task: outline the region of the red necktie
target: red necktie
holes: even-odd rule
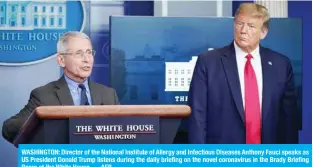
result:
[[[251,54],[246,55],[247,60],[245,66],[244,72],[245,88],[245,115],[246,137],[246,143],[249,144],[257,144],[261,143],[261,127],[260,110],[259,95],[257,82],[256,75],[253,68],[251,64],[251,58],[253,58]]]

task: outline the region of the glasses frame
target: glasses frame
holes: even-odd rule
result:
[[[58,53],[61,55],[70,55],[78,59],[82,59],[86,57],[84,56],[87,55],[88,57],[92,56],[90,57],[95,57],[96,53],[96,51],[92,49],[88,49],[84,51],[82,50],[78,50],[74,52]],[[89,52],[91,53],[86,53]]]

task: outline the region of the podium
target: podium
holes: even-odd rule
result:
[[[37,107],[24,124],[18,135],[13,143],[17,148],[19,144],[70,144],[68,143],[83,144],[110,143],[136,143],[140,144],[157,143],[171,144],[174,140],[182,120],[190,115],[191,111],[189,106],[185,105],[109,105],[105,106],[101,105],[102,106],[43,106]]]

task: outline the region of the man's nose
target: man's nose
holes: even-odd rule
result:
[[[248,27],[245,23],[241,28],[241,31],[240,32],[244,34],[245,33],[247,33]]]
[[[89,62],[91,58],[89,58],[91,57],[86,54],[84,54],[83,57],[83,61],[85,62]]]

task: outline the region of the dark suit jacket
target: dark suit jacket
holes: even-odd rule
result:
[[[7,140],[12,143],[14,139],[25,122],[30,115],[35,109],[36,107],[41,106],[45,106],[50,105],[48,106],[59,105],[74,105],[70,91],[66,82],[64,76],[58,80],[50,83],[44,86],[32,90],[28,103],[19,113],[12,117],[6,120],[3,124],[2,131],[3,137]],[[91,81],[89,81],[89,86],[93,105],[112,105],[119,104],[118,98],[114,89],[105,86]]]
[[[199,56],[197,61],[192,80],[189,93],[189,104],[192,110],[189,120],[189,143],[245,143],[245,133],[244,110],[238,73],[234,46],[233,43],[226,47],[207,52]],[[262,134],[261,143],[298,143],[298,115],[296,105],[296,99],[293,73],[291,64],[288,58],[278,53],[266,48],[260,46],[260,53],[262,65],[263,80],[262,116]]]

